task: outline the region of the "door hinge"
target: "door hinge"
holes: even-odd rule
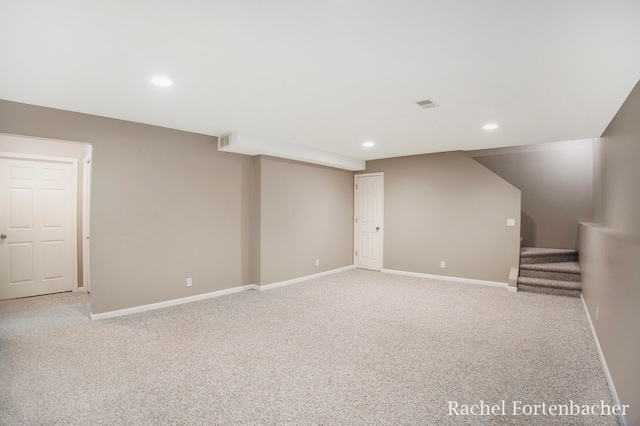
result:
[[[358,185],[356,183],[355,187],[357,191],[358,188]]]
[[[358,218],[357,219],[356,217],[355,222],[358,223]]]
[[[355,251],[355,255],[356,257],[358,252],[356,251]]]

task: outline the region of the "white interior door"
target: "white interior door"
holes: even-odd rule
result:
[[[0,155],[0,300],[73,290],[77,289],[77,162],[72,159],[41,160],[34,156],[29,159],[13,158],[9,155]]]
[[[354,258],[354,264],[358,268],[380,271],[382,267],[383,241],[383,177],[382,173],[372,174],[355,175],[354,217],[354,245],[355,249]]]

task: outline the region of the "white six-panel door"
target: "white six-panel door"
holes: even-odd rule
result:
[[[0,155],[0,300],[31,296],[73,290],[77,289],[77,164],[74,160],[42,161],[35,159],[17,159],[7,155]]]
[[[355,175],[355,185],[354,208],[355,215],[354,222],[354,264],[358,268],[380,271],[382,267],[383,239],[383,174],[375,174]]]

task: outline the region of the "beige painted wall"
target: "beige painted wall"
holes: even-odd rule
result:
[[[630,405],[628,420],[629,425],[640,424],[640,386],[640,370],[638,364],[640,357],[640,334],[637,330],[640,319],[640,236],[636,236],[593,224],[581,224],[580,264],[582,269],[583,296],[621,403]]]
[[[387,269],[507,283],[511,267],[518,267],[519,257],[520,219],[520,191],[460,151],[444,153],[368,161],[365,173],[384,172],[385,223],[383,268]],[[516,227],[506,227],[508,217],[516,219]],[[440,261],[446,261],[446,269],[440,269]]]
[[[606,226],[631,234],[640,235],[640,159],[640,84],[639,82],[603,134],[599,145],[600,169],[601,181],[599,187],[600,192],[598,196],[601,204],[598,221]]]
[[[580,262],[582,269],[583,296],[619,397],[623,404],[631,404],[627,420],[629,425],[640,424],[640,369],[637,362],[640,357],[640,334],[636,331],[640,320],[640,199],[640,120],[640,82],[633,90],[603,134],[600,142],[596,145],[594,175],[598,179],[594,182],[595,218],[599,225],[585,224],[580,227]],[[596,321],[596,310],[600,313]]]
[[[92,216],[91,264],[92,272],[92,312],[96,314],[230,288],[249,283],[253,170],[253,158],[244,156],[217,152],[216,138],[146,125],[4,101],[0,101],[0,132],[89,143],[93,148]],[[193,287],[186,288],[186,277],[193,277]]]
[[[522,194],[521,234],[524,246],[577,249],[578,222],[589,222],[593,220],[593,140],[543,144],[537,146],[504,148],[469,152],[467,154],[521,190]]]
[[[259,235],[260,259],[258,284],[265,285],[348,266],[353,264],[353,172],[268,157],[258,157],[259,165],[256,170],[260,173],[259,186],[260,213]],[[320,260],[320,266],[315,265],[316,258]]]

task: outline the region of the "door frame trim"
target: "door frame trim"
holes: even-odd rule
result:
[[[82,253],[83,275],[82,279],[83,287],[80,289],[90,294],[91,277],[90,270],[90,224],[91,190],[92,168],[92,148],[89,144],[90,153],[83,159],[82,177],[83,181],[82,194],[82,215],[81,222],[82,233],[81,237],[82,241],[81,247]]]
[[[353,218],[353,265],[357,268],[356,261],[357,233],[355,222],[356,218],[356,205],[357,201],[356,196],[356,191],[357,179],[360,177],[369,177],[380,176],[382,189],[381,194],[381,203],[382,207],[381,212],[381,221],[383,226],[383,230],[380,243],[380,267],[379,271],[382,271],[384,266],[384,191],[384,172],[375,172],[371,173],[359,173],[354,174],[354,180],[353,195],[354,199]]]
[[[62,157],[41,155],[13,152],[8,152],[0,151],[0,158],[12,159],[34,161],[38,161],[60,163],[69,163],[75,165],[77,172],[77,167],[78,159],[71,157]],[[76,177],[76,183],[77,181],[77,175]],[[77,190],[77,184],[76,187]]]
[[[78,159],[71,157],[64,157],[41,155],[13,152],[0,151],[0,158],[5,159],[31,161],[38,161],[50,163],[57,163],[70,164],[72,168],[71,189],[72,194],[75,194],[74,199],[74,208],[72,213],[72,217],[74,226],[71,227],[71,239],[73,247],[72,254],[72,262],[75,267],[73,269],[73,275],[75,278],[75,284],[72,291],[77,293],[79,284],[78,267],[78,253],[79,255],[78,243]]]

